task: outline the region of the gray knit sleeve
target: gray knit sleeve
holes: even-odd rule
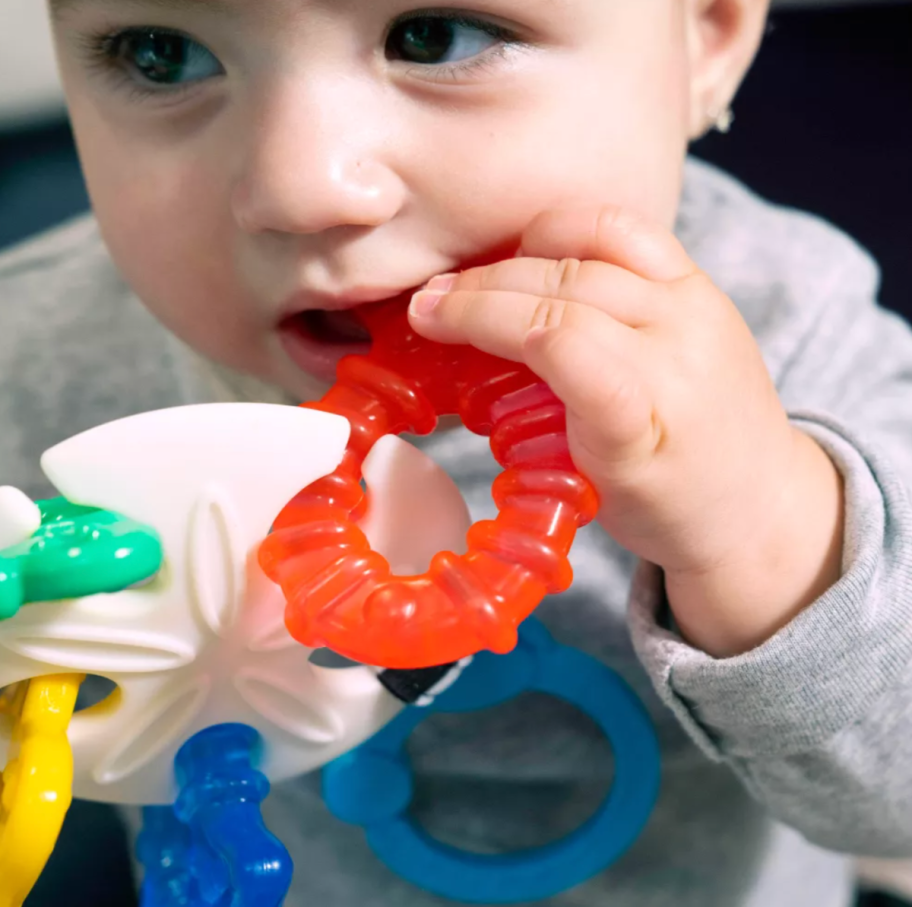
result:
[[[794,339],[793,350],[778,375],[780,394],[793,423],[815,438],[832,459],[845,479],[846,507],[843,572],[839,581],[777,635],[758,648],[737,658],[717,660],[691,647],[662,623],[666,605],[661,569],[644,562],[637,569],[630,599],[630,626],[636,648],[663,700],[709,757],[729,763],[752,794],[776,816],[822,846],[847,852],[888,857],[912,856],[912,503],[912,331],[904,320],[866,299],[834,293],[810,329]]]

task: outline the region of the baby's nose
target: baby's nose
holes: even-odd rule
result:
[[[339,98],[337,88],[321,94],[312,89],[303,99],[298,95],[284,102],[274,103],[265,115],[261,114],[251,132],[244,170],[234,188],[232,202],[236,222],[248,232],[272,231],[299,234],[316,234],[339,226],[374,227],[393,219],[403,206],[406,194],[405,184],[390,162],[389,126],[378,122],[377,112],[370,113],[363,98]]]

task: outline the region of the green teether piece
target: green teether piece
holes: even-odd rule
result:
[[[155,575],[161,568],[163,556],[160,538],[154,529],[109,511],[73,504],[63,498],[37,502],[42,518],[41,526],[27,541],[0,552],[0,620],[14,616],[24,603],[54,601],[120,591]]]

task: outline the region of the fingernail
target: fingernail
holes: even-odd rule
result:
[[[438,291],[442,293],[450,292],[455,283],[458,275],[454,273],[447,273],[432,278],[427,284],[425,288],[427,290]]]
[[[421,291],[415,294],[412,299],[410,306],[410,310],[411,314],[420,317],[429,315],[437,306],[445,294],[440,292]]]

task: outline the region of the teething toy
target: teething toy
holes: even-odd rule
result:
[[[292,636],[307,646],[326,646],[356,661],[393,668],[417,668],[454,662],[484,649],[505,654],[517,644],[517,628],[547,594],[568,588],[573,576],[567,556],[577,528],[594,519],[599,504],[592,485],[576,472],[568,452],[563,404],[529,369],[462,347],[445,347],[420,338],[409,327],[404,307],[399,302],[365,307],[362,316],[374,339],[370,354],[341,360],[336,384],[320,402],[305,407],[344,416],[352,425],[351,439],[339,469],[304,490],[276,519],[273,532],[259,550],[264,573],[280,584],[288,602],[285,622]],[[457,414],[472,432],[490,436],[493,454],[504,470],[492,489],[500,514],[496,521],[479,522],[469,529],[467,554],[438,553],[421,576],[396,576],[354,523],[365,500],[360,483],[362,462],[377,440],[387,434],[432,432],[440,415]]]
[[[292,861],[283,845],[265,828],[258,806],[269,793],[269,780],[254,768],[261,740],[255,729],[240,724],[226,724],[207,729],[193,737],[179,750],[175,764],[180,793],[173,810],[166,807],[144,808],[144,828],[136,849],[146,868],[142,896],[143,907],[173,907],[177,890],[183,902],[187,904],[227,904],[231,907],[280,907],[291,883]]]
[[[74,715],[69,734],[75,757],[74,795],[88,799],[148,805],[173,803],[177,790],[172,763],[181,745],[200,731],[226,722],[254,727],[264,740],[258,770],[273,782],[314,770],[368,738],[403,708],[367,666],[336,670],[315,665],[284,628],[282,593],[259,570],[255,552],[277,513],[301,488],[339,466],[349,435],[349,424],[340,417],[293,407],[252,404],[218,404],[184,407],[132,417],[91,430],[50,450],[41,461],[50,479],[69,500],[117,512],[137,524],[156,527],[164,567],[152,580],[120,592],[30,604],[0,626],[0,688],[37,676],[67,672],[101,675],[118,685],[107,701]],[[468,522],[465,505],[451,481],[422,454],[399,439],[389,437],[365,466],[372,502],[363,523],[375,544],[406,569],[422,569],[420,546],[414,546],[413,519],[427,527],[428,544],[461,545]],[[10,735],[0,727],[0,766],[5,757]],[[396,491],[408,475],[415,487],[406,495]],[[395,503],[402,496],[411,513]]]
[[[340,817],[363,824],[380,859],[413,883],[448,896],[496,903],[547,896],[581,881],[618,857],[636,837],[654,803],[658,773],[655,740],[644,713],[617,675],[582,654],[557,645],[534,620],[518,630],[546,593],[565,590],[573,577],[567,556],[577,529],[596,517],[598,497],[569,459],[563,404],[527,369],[466,348],[440,347],[411,333],[403,306],[380,304],[362,310],[375,342],[369,356],[344,359],[337,384],[321,402],[298,408],[249,404],[193,406],[137,416],[94,429],[47,452],[41,465],[65,498],[41,503],[39,513],[15,490],[0,489],[0,593],[0,678],[10,714],[20,711],[25,681],[36,694],[56,683],[75,691],[82,674],[100,674],[118,687],[104,702],[74,715],[64,702],[43,770],[58,781],[54,796],[64,811],[44,823],[30,863],[24,860],[7,887],[4,860],[17,853],[8,833],[26,815],[19,772],[26,746],[8,770],[0,835],[0,896],[24,898],[50,852],[72,788],[78,797],[147,806],[139,853],[147,867],[144,907],[280,905],[291,879],[288,853],[263,825],[258,806],[273,782],[327,766],[325,796]],[[402,746],[410,731],[432,710],[474,710],[509,698],[527,688],[562,696],[591,715],[611,739],[617,767],[615,788],[597,815],[566,841],[528,854],[487,861],[428,840],[405,816],[411,784]],[[499,517],[470,526],[465,504],[452,481],[424,455],[394,436],[401,432],[429,433],[444,414],[458,414],[469,430],[491,437],[492,452],[504,470],[492,487]],[[333,669],[311,661],[314,648],[325,646],[361,664]],[[20,745],[12,720],[0,721],[0,762]],[[24,708],[22,728],[39,727]]]
[[[323,785],[326,804],[341,820],[364,826],[369,844],[380,859],[395,872],[423,889],[460,902],[487,904],[529,902],[550,897],[584,882],[616,861],[638,837],[652,811],[658,793],[660,768],[658,744],[648,714],[628,686],[614,671],[580,651],[557,644],[541,623],[530,617],[520,628],[520,645],[506,657],[481,653],[453,686],[440,694],[427,708],[409,708],[366,743],[324,768]],[[596,813],[572,834],[552,844],[520,853],[487,856],[466,852],[438,842],[418,827],[408,813],[412,797],[412,775],[404,744],[414,729],[434,712],[472,712],[508,701],[528,690],[557,696],[589,715],[610,741],[614,758],[614,781],[606,799]]]
[[[0,782],[0,905],[20,905],[37,880],[53,850],[72,798],[73,761],[67,731],[83,676],[59,675],[21,681],[0,691],[0,736],[10,743],[10,758]],[[0,489],[0,519],[4,541],[13,544],[0,553],[0,618],[12,617],[26,600],[36,601],[61,595],[113,591],[151,576],[160,567],[160,550],[155,532],[112,513],[72,505],[61,498],[35,505],[16,489]]]
[[[39,529],[42,521],[40,508],[18,489],[8,486],[0,487],[0,551],[23,542]]]
[[[151,577],[159,568],[162,556],[160,542],[154,531],[135,522],[97,508],[77,506],[62,498],[42,502],[38,508],[40,524],[28,539],[0,552],[0,620],[14,616],[24,602],[52,601],[120,590]]]
[[[316,667],[283,627],[281,594],[257,569],[255,551],[277,512],[303,485],[333,470],[341,458],[350,429],[342,418],[280,406],[223,404],[150,413],[102,426],[57,446],[41,462],[51,481],[70,500],[108,508],[157,529],[166,565],[151,583],[117,593],[29,605],[0,626],[0,687],[61,670],[101,675],[117,683],[117,692],[104,702],[75,716],[69,732],[75,755],[74,795],[96,800],[141,804],[172,803],[177,792],[172,763],[180,746],[197,732],[232,719],[255,727],[268,742],[260,769],[274,780],[313,770],[372,734],[401,708],[367,668],[334,672]],[[0,730],[0,760],[8,741]]]
[[[9,761],[0,781],[0,907],[20,907],[41,873],[55,846],[65,815],[70,806],[73,770],[72,755],[66,733],[82,677],[61,675],[39,678],[18,685],[0,698],[0,726],[5,723],[16,727],[12,742],[13,758]]]

